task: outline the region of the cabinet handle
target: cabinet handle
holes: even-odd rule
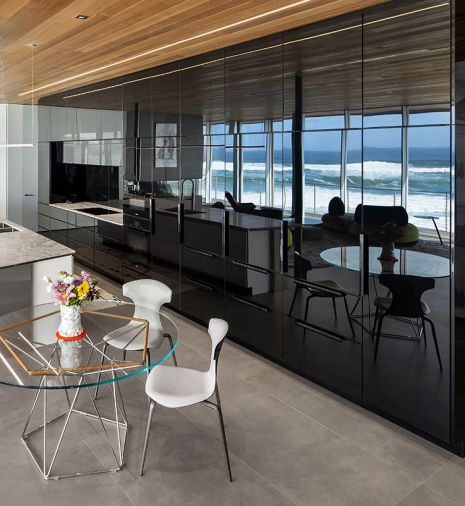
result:
[[[187,250],[197,254],[203,256],[210,258],[215,258],[215,255],[211,253],[201,250],[186,246],[186,248]]]
[[[184,203],[179,203],[178,206],[178,240],[179,244],[183,244],[184,242]]]
[[[235,260],[233,260],[230,262],[234,265],[248,269],[252,270],[253,271],[268,275],[272,275],[272,271],[267,269],[258,267],[248,264],[247,263]]]
[[[293,320],[295,325],[304,329],[309,330],[322,336],[326,337],[339,343],[341,343],[346,340],[346,338],[322,328],[314,325],[309,324],[309,323],[302,320]]]
[[[210,291],[213,292],[215,291],[215,288],[208,284],[200,281],[198,281],[189,277],[185,278],[192,283],[197,285]]]
[[[236,296],[232,296],[232,299],[242,304],[249,306],[266,313],[270,313],[272,311],[270,308],[261,305],[242,298]]]
[[[24,196],[27,197],[31,197],[35,196],[35,194],[27,193],[25,193]]]

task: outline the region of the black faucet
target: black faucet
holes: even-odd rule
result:
[[[191,199],[191,208],[193,211],[194,207],[194,200],[195,184],[193,179],[185,179],[182,181],[181,190],[181,202],[182,202],[184,195],[184,183],[185,185],[186,181],[190,181],[192,186]]]

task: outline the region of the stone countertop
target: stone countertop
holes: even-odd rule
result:
[[[1,220],[19,231],[11,232],[0,233],[0,269],[42,261],[75,254],[73,250],[39,234],[29,230],[8,220]]]
[[[229,222],[231,228],[244,229],[251,231],[278,229],[281,227],[281,221],[275,219],[267,218],[260,216],[236,212],[231,210],[229,213]],[[199,209],[200,213],[192,215],[187,214],[189,211],[189,206],[186,206],[185,220],[198,220],[208,222],[219,223],[223,223],[223,210],[205,206]]]
[[[50,206],[74,212],[98,220],[122,226],[123,224],[123,211],[118,208],[90,202],[80,202],[78,203],[64,203],[50,204]],[[243,229],[251,231],[277,229],[281,227],[281,220],[266,218],[259,216],[236,212],[231,210],[230,213],[230,228]],[[186,205],[185,220],[199,221],[222,224],[223,222],[223,210],[206,206],[196,209],[197,213],[193,214],[189,214],[190,206]],[[105,215],[94,215],[82,212],[82,209],[89,207],[100,207],[104,209],[109,209],[117,212],[117,214]],[[168,211],[160,206],[155,212],[165,214],[176,215],[175,211]],[[168,209],[175,207],[171,201],[166,205]]]
[[[101,221],[103,221],[117,225],[123,226],[123,214],[122,210],[114,207],[104,205],[91,202],[79,202],[77,203],[58,203],[50,204],[51,207],[55,207],[61,209],[74,212],[81,215]],[[81,211],[83,209],[92,207],[98,207],[104,209],[108,209],[116,212],[118,214],[102,215],[95,215]]]

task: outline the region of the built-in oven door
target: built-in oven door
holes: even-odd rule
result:
[[[147,273],[150,268],[150,258],[151,236],[150,228],[141,220],[128,220],[125,215],[125,224],[123,232],[124,238],[123,271],[123,280],[126,281],[143,277],[148,277]]]

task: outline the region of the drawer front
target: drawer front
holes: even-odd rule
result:
[[[104,273],[119,281],[122,279],[122,258],[116,258],[101,251],[95,249],[95,268]]]
[[[284,358],[285,362],[306,376],[314,379],[351,397],[361,399],[362,393],[361,377],[362,365],[361,344],[350,339],[339,339],[311,329],[311,324],[307,327],[305,322],[289,317],[284,315]]]
[[[262,303],[255,302],[252,297],[246,297],[231,295],[227,295],[226,308],[226,318],[230,327],[229,331],[231,336],[244,344],[253,348],[273,358],[280,360],[283,358],[282,323],[282,314],[271,307]]]
[[[79,260],[92,267],[94,266],[94,248],[85,245],[75,241],[72,239],[68,239],[68,247],[75,250],[75,256],[78,261]]]

